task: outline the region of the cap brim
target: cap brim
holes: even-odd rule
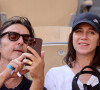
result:
[[[91,25],[98,33],[99,31],[99,30],[95,24],[88,20],[84,20],[80,21],[74,24],[72,28],[73,31],[74,29],[77,25],[78,25],[82,23],[87,23]]]

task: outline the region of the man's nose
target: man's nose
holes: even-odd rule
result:
[[[17,41],[19,42],[17,43],[24,44],[24,41],[22,36],[21,35]]]

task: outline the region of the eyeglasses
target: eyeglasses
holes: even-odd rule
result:
[[[10,41],[17,41],[20,37],[21,35],[25,44],[26,43],[27,45],[29,38],[33,37],[31,35],[27,34],[20,34],[16,32],[7,32],[3,33],[0,37],[1,39],[4,35],[8,34],[8,37]]]

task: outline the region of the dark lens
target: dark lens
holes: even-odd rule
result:
[[[29,38],[28,43],[29,46],[34,47],[36,45],[36,41],[35,38]]]
[[[30,37],[30,35],[23,35],[24,44],[25,42],[27,44]]]
[[[14,32],[10,32],[9,35],[9,39],[12,41],[17,41],[19,39],[20,35],[18,33]]]

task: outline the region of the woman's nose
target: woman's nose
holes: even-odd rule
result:
[[[83,33],[81,37],[81,39],[87,39],[88,38],[88,34],[87,33]]]

